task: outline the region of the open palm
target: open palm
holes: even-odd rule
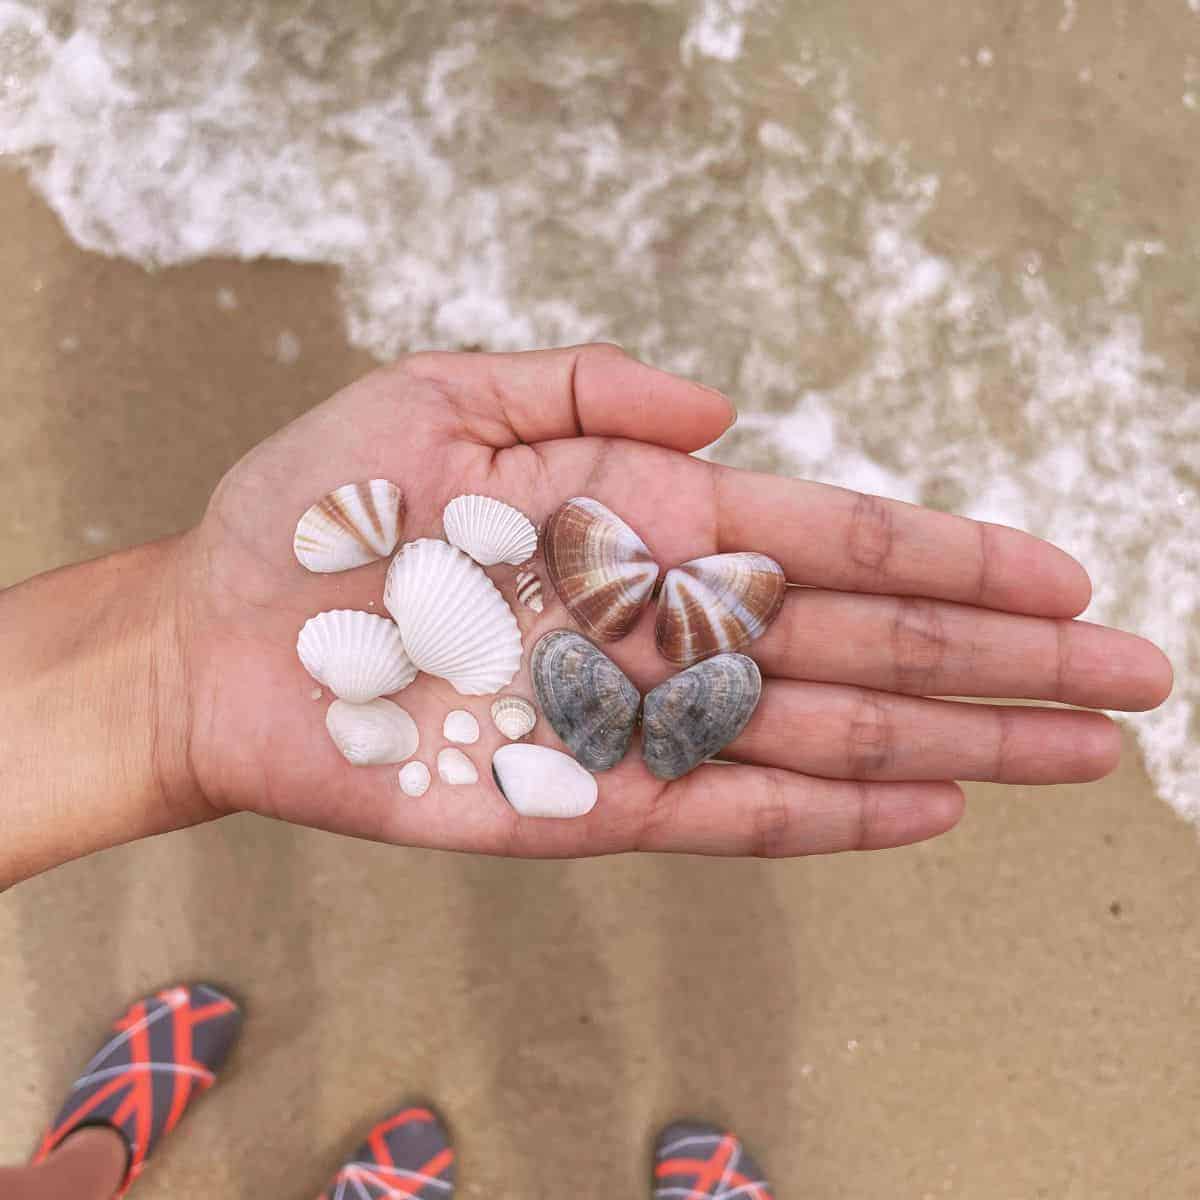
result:
[[[633,849],[776,855],[892,846],[935,835],[956,823],[963,799],[954,779],[1045,783],[1096,778],[1111,770],[1119,756],[1119,731],[1100,713],[931,699],[946,695],[1048,699],[1092,708],[1139,709],[1159,704],[1170,688],[1170,669],[1157,649],[1137,637],[1073,620],[1091,596],[1087,575],[1071,557],[1029,535],[821,485],[732,470],[688,456],[721,434],[733,418],[728,402],[715,392],[639,364],[610,346],[513,355],[420,354],[357,382],[253,451],[223,481],[202,524],[185,542],[190,580],[185,653],[190,679],[190,752],[197,783],[215,809],[253,811],[335,831],[404,844],[523,855],[593,854]],[[437,780],[420,799],[402,794],[395,767],[353,768],[324,732],[324,710],[295,654],[296,634],[307,617],[331,608],[381,609],[386,562],[335,575],[309,575],[290,549],[296,519],[314,501],[343,482],[388,478],[401,486],[409,505],[402,540],[441,535],[441,509],[455,495],[476,492],[504,498],[540,525],[569,496],[592,495],[628,520],[664,568],[713,552],[756,549],[780,561],[793,585],[777,623],[748,650],[764,671],[764,696],[749,726],[723,757],[668,785],[648,774],[635,744],[622,764],[599,777],[599,801],[588,816],[567,821],[521,818],[490,780],[490,755],[502,741],[488,717],[491,697],[460,697],[446,681],[422,675],[399,698],[422,732],[418,757],[432,766],[447,711],[466,707],[479,718],[482,740],[466,750],[481,772],[478,785],[453,787]],[[605,648],[643,692],[674,672],[656,652],[649,615],[628,638]],[[545,612],[538,616],[514,602],[527,653],[544,632],[573,624],[547,582]],[[513,602],[512,569],[488,572]],[[543,719],[532,740],[562,748]],[[532,696],[526,667],[507,690]]]

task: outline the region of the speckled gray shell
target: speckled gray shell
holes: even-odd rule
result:
[[[611,659],[580,634],[558,629],[539,640],[531,656],[530,673],[539,705],[548,722],[583,767],[594,772],[604,771],[616,765],[626,753],[637,719],[641,695]]]
[[[642,749],[647,768],[662,780],[676,780],[715,755],[738,736],[752,717],[761,695],[762,683],[759,667],[748,656],[726,652],[699,663],[664,682],[646,696],[643,712]]]

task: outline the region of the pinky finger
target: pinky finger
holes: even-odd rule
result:
[[[955,782],[853,782],[806,776],[781,769],[712,763],[662,788],[650,811],[644,814],[637,849],[701,854],[782,857],[895,847],[932,838],[953,828],[962,815],[965,797]]]

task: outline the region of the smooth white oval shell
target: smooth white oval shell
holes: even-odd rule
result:
[[[328,687],[341,699],[354,703],[364,703],[377,697],[395,693],[410,685],[418,671],[406,653],[397,626],[387,618],[355,610],[334,610],[319,614],[305,623],[297,638],[297,653],[304,667],[314,679]]]
[[[478,782],[478,770],[463,751],[448,746],[440,751],[437,758],[437,768],[440,779],[450,785],[470,785]]]
[[[383,602],[397,624],[405,650],[418,669],[448,680],[461,695],[493,695],[509,684],[519,670],[522,652],[521,636],[516,619],[502,595],[480,567],[459,550],[442,541],[423,539],[406,544],[393,560],[387,578]]]
[[[353,765],[373,765],[398,763],[415,753],[419,744],[419,734],[415,722],[406,710],[386,699],[376,699],[364,704],[353,704],[340,700],[334,701],[326,715],[326,726],[331,737],[344,757]]]
[[[498,730],[511,741],[519,741],[528,735],[535,726],[537,718],[536,707],[529,701],[519,696],[502,696],[495,701],[491,708],[492,719]]]
[[[528,744],[509,744],[498,749],[493,756],[493,774],[499,788],[512,807],[524,817],[573,818],[589,813],[596,803],[598,788],[596,779],[568,755],[543,746]]]
[[[478,722],[472,714],[464,710],[454,710],[446,715],[443,726],[443,734],[449,741],[461,744],[472,744],[478,741],[480,734],[480,730]]]
[[[388,480],[378,480],[342,485],[309,508],[298,521],[294,537],[294,552],[301,565],[312,572],[325,573],[343,571],[375,561],[392,553],[398,541],[404,513],[404,500],[399,488]]]
[[[413,797],[422,796],[429,788],[431,781],[431,774],[429,769],[423,762],[415,761],[404,766],[399,773],[399,780],[402,791],[407,795]]]
[[[527,561],[536,552],[538,539],[535,527],[521,512],[500,500],[480,495],[466,495],[455,498],[447,505],[443,514],[443,523],[447,539],[481,565],[492,566],[502,562],[517,566]]]

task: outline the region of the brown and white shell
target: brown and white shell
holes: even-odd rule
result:
[[[537,711],[534,705],[524,698],[513,695],[506,695],[498,698],[491,706],[491,714],[493,722],[501,734],[512,742],[524,739],[533,729],[537,720]]]
[[[765,555],[749,552],[705,556],[668,571],[659,599],[656,627],[656,642],[663,657],[676,665],[687,666],[719,653],[739,650],[766,631],[780,611],[786,592],[786,578],[780,565]]]
[[[576,497],[563,504],[549,519],[545,528],[543,543],[548,575],[569,614],[593,637],[602,641],[615,641],[631,631],[650,599],[660,570],[643,541],[622,518],[591,497]]]
[[[300,564],[311,572],[328,573],[346,570],[389,556],[398,544],[405,511],[403,495],[396,485],[386,480],[376,479],[341,486],[310,507],[299,520],[294,537],[294,552]]]
[[[536,571],[529,569],[521,569],[516,573],[515,580],[516,595],[519,602],[534,613],[541,614],[544,609],[544,598],[540,579]]]

